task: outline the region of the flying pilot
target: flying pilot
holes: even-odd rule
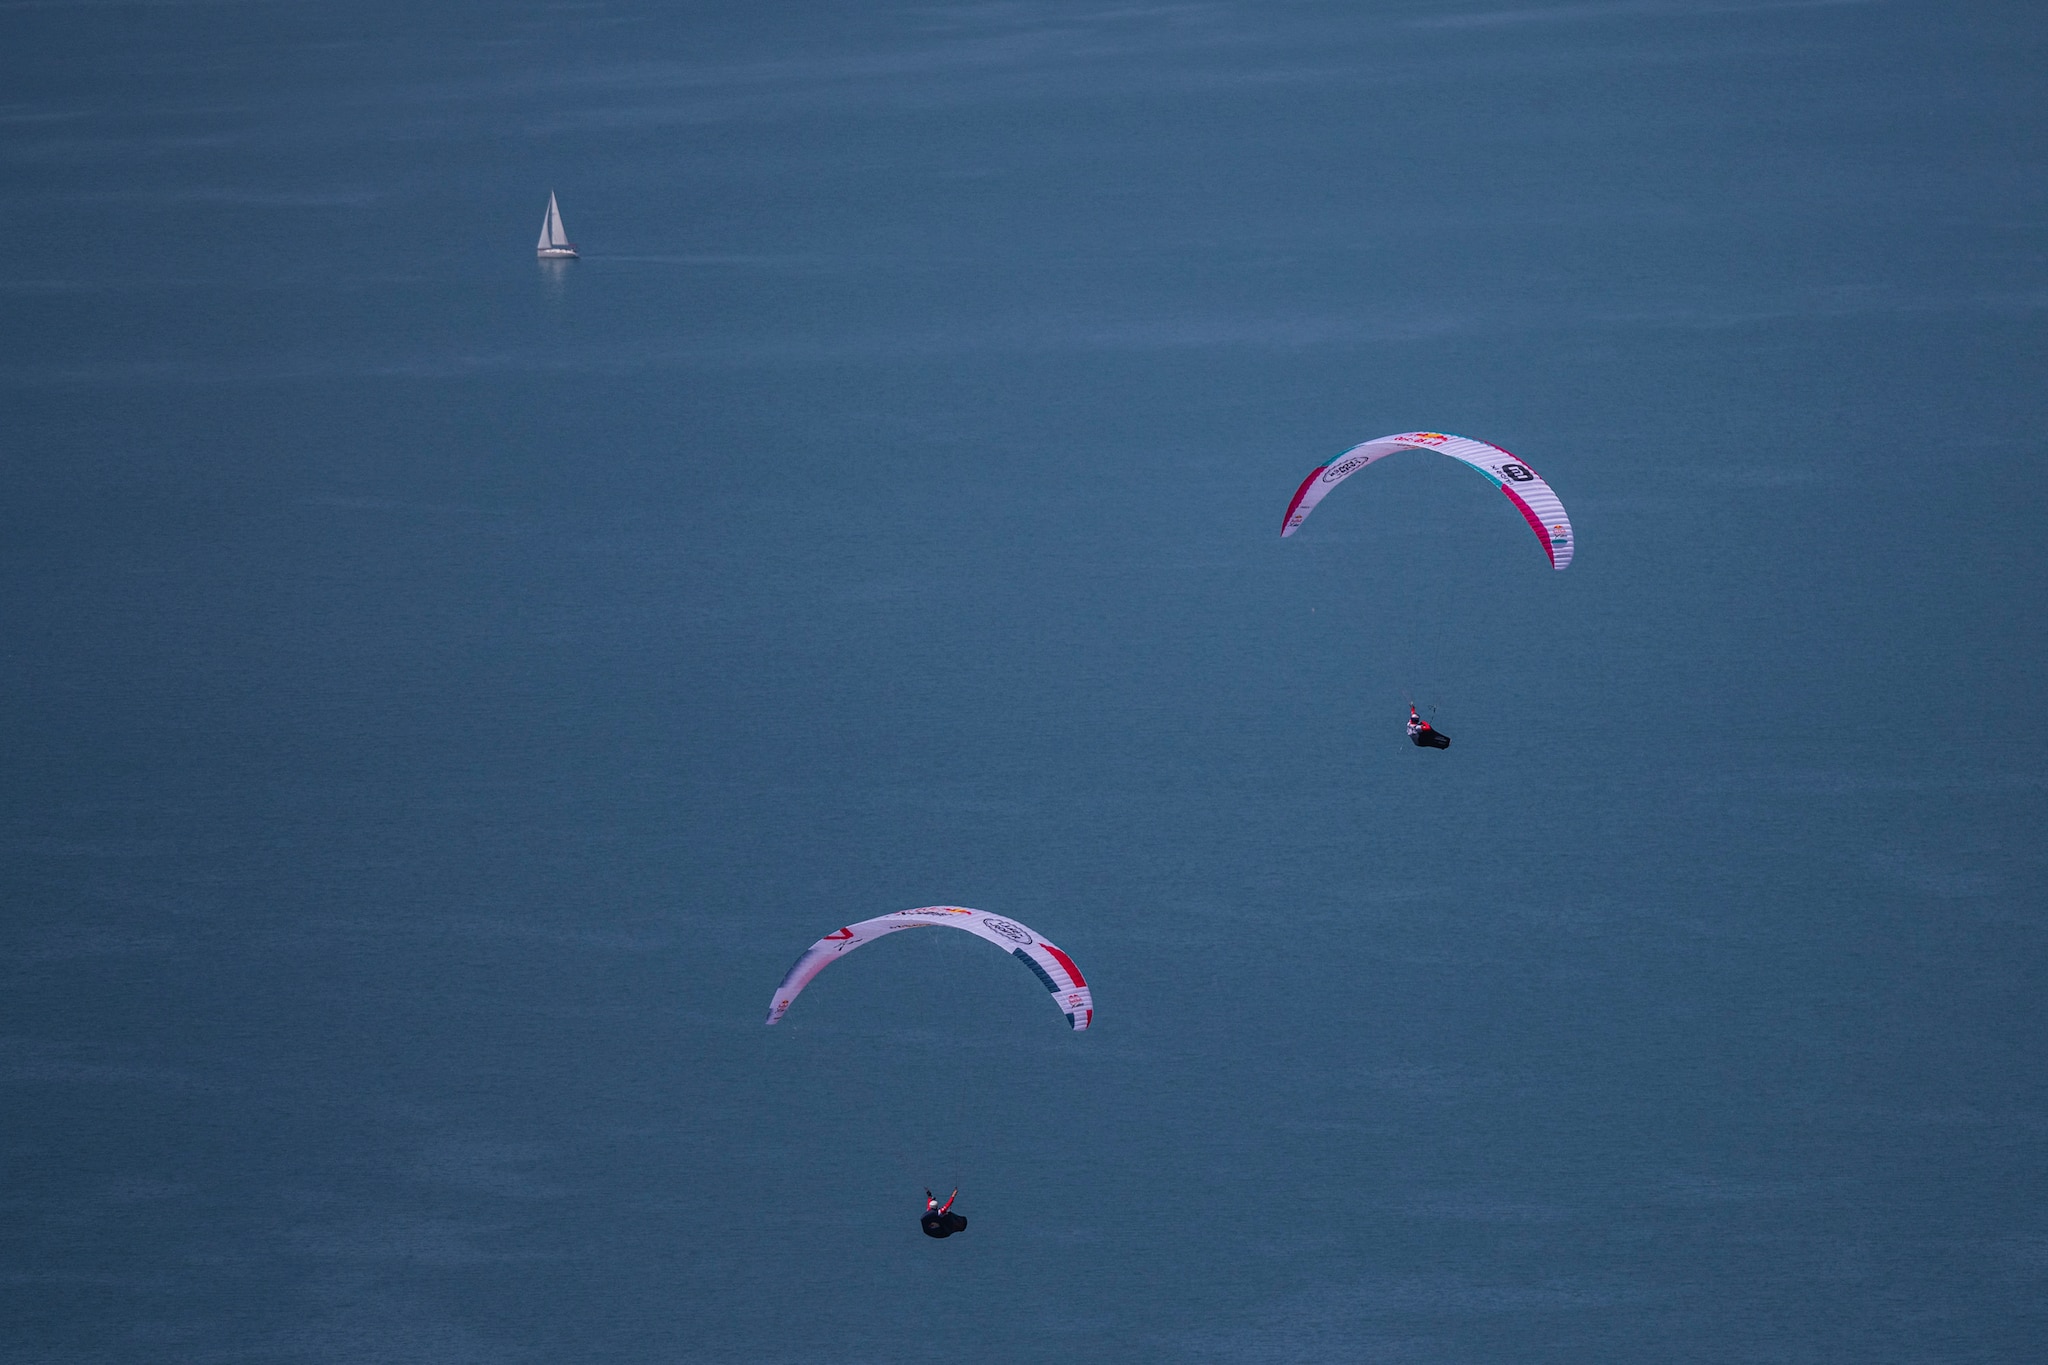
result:
[[[934,1238],[944,1238],[965,1229],[967,1222],[966,1217],[950,1212],[958,1193],[957,1187],[942,1206],[928,1187],[926,1209],[920,1221],[924,1234]]]
[[[1421,718],[1415,707],[1411,704],[1409,717],[1407,723],[1407,731],[1412,743],[1418,747],[1428,747],[1442,749],[1449,748],[1449,738],[1433,728],[1429,722]]]

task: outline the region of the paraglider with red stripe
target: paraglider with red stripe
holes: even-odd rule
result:
[[[1527,463],[1501,447],[1489,443],[1445,433],[1423,431],[1386,436],[1354,446],[1335,459],[1315,469],[1300,483],[1283,516],[1282,538],[1291,537],[1335,485],[1390,454],[1407,449],[1431,450],[1455,459],[1479,472],[1503,492],[1534,532],[1555,570],[1567,569],[1574,555],[1573,529],[1559,497]]]
[[[946,927],[966,931],[1007,951],[1027,966],[1052,995],[1055,1003],[1075,1031],[1087,1030],[1093,1023],[1093,994],[1077,965],[1068,954],[1026,926],[1009,919],[958,906],[927,906],[892,913],[846,926],[818,940],[798,958],[776,990],[766,1023],[777,1024],[809,982],[839,957],[884,935],[918,927]]]

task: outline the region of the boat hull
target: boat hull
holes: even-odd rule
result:
[[[537,249],[537,256],[541,259],[555,259],[576,258],[579,254],[575,247],[567,245]]]

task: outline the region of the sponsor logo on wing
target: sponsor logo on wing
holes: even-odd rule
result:
[[[1330,466],[1323,474],[1321,481],[1327,483],[1333,483],[1371,462],[1369,456],[1350,456]]]
[[[1430,445],[1440,445],[1452,438],[1446,434],[1434,432],[1414,432],[1395,439],[1405,442]]]
[[[1034,941],[1032,935],[1020,926],[1006,920],[991,917],[982,919],[983,924],[994,933],[1019,945],[1030,946]]]
[[[1550,527],[1550,538],[1555,543],[1563,543],[1569,540],[1570,536],[1569,528],[1563,524],[1557,524]]]
[[[937,917],[967,915],[973,912],[959,907],[930,907],[896,912],[896,917]]]

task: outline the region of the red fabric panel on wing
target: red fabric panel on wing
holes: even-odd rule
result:
[[[1325,465],[1315,468],[1301,483],[1289,504],[1283,517],[1283,532],[1308,490],[1315,480],[1329,466]]]
[[[1074,987],[1086,987],[1086,982],[1074,962],[1065,952],[1049,942],[1040,939],[1040,945],[1063,967],[1070,977]]]
[[[1529,505],[1509,486],[1502,484],[1501,489],[1520,511],[1538,538],[1555,569],[1556,555],[1552,546],[1549,532]]]

